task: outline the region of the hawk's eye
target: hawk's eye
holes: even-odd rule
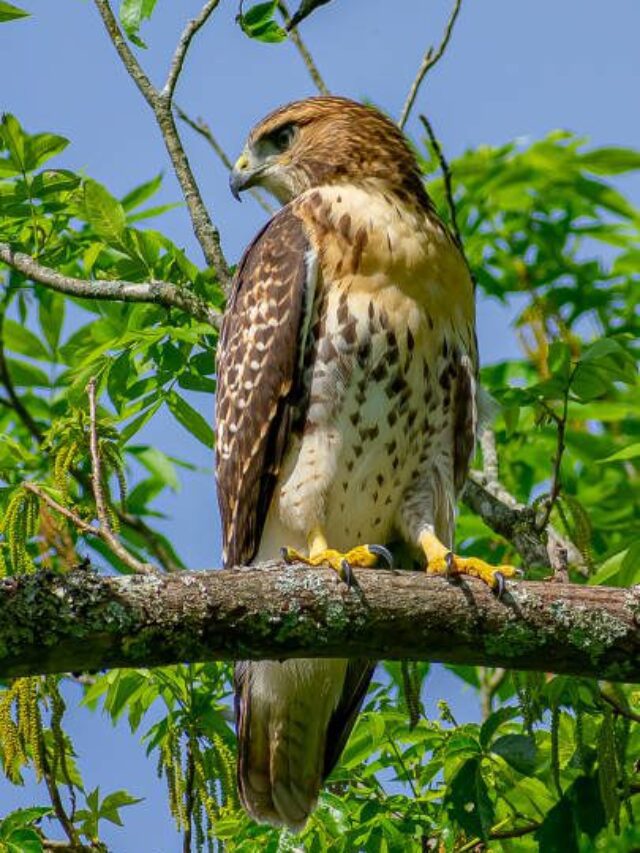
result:
[[[273,132],[270,136],[270,140],[273,146],[279,154],[285,151],[290,147],[295,135],[295,128],[293,124],[288,124]]]

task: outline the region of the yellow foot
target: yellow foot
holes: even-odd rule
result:
[[[382,558],[389,568],[393,568],[393,558],[389,551],[382,545],[361,545],[353,548],[347,552],[341,552],[327,548],[307,556],[290,547],[282,547],[281,552],[283,560],[288,563],[301,563],[314,567],[327,565],[334,569],[345,582],[350,586],[353,580],[351,569],[355,567],[372,568],[377,564],[379,558]]]
[[[434,536],[427,533],[421,540],[421,544],[427,558],[427,574],[440,574],[450,577],[454,577],[464,575],[479,578],[501,597],[505,587],[505,579],[522,576],[521,570],[509,565],[492,566],[481,559],[476,557],[463,557],[454,554],[448,549]]]

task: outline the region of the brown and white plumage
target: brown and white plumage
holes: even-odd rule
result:
[[[463,484],[473,448],[476,418],[476,356],[473,291],[466,264],[426,195],[414,156],[396,127],[375,109],[330,96],[294,103],[274,112],[254,128],[231,177],[234,191],[260,183],[286,204],[254,240],[239,265],[221,337],[218,362],[217,473],[226,566],[277,558],[283,544],[304,551],[311,534],[320,530],[331,548],[346,552],[354,545],[404,540],[418,552],[425,536],[434,536],[451,547],[456,494]],[[239,663],[236,676],[240,795],[254,818],[300,829],[315,805],[321,785],[343,749],[372,675],[372,662],[332,660]]]

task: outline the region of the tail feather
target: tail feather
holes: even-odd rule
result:
[[[239,664],[236,669],[236,709],[238,740],[238,783],[241,799],[247,810],[257,821],[286,826],[295,831],[300,830],[315,807],[323,781],[339,756],[354,722],[372,672],[372,665],[366,663],[353,673],[354,662],[328,660],[292,660],[284,662],[255,662]]]

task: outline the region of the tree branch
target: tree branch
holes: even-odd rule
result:
[[[427,49],[420,66],[411,86],[404,105],[401,114],[398,124],[402,130],[405,126],[414,104],[420,87],[427,73],[442,57],[449,43],[457,17],[461,8],[462,0],[455,0],[454,4],[443,35],[441,42],[437,49],[432,46]]]
[[[114,554],[130,569],[134,572],[142,574],[155,573],[156,569],[151,564],[140,561],[124,547],[112,530],[102,476],[97,424],[96,385],[95,378],[91,378],[87,386],[87,390],[89,402],[89,439],[91,463],[91,482],[99,525],[97,534]]]
[[[0,242],[0,260],[22,273],[29,279],[66,295],[79,298],[155,304],[168,308],[178,308],[198,320],[219,328],[221,323],[221,313],[185,288],[163,281],[155,281],[139,283],[117,280],[84,280],[65,275],[42,265],[29,255],[14,251],[9,244]]]
[[[640,683],[640,590],[535,582],[510,582],[501,601],[483,583],[471,579],[460,585],[418,572],[355,570],[356,584],[349,589],[331,570],[271,564],[262,567],[156,576],[101,577],[81,568],[64,575],[44,573],[0,579],[0,677],[133,666],[149,667],[187,661],[223,659],[284,659],[292,657],[355,657],[432,660],[554,672]]]
[[[166,94],[156,89],[138,62],[121,31],[108,0],[94,0],[108,34],[125,68],[154,113],[191,217],[193,228],[208,265],[214,268],[224,289],[229,289],[231,274],[222,250],[219,232],[213,223],[205,206],[185,152],[173,117],[171,99],[187,50],[193,36],[206,20],[217,4],[209,0],[198,17],[187,26],[176,50],[167,81]]]
[[[170,103],[172,101],[176,85],[184,63],[185,58],[193,38],[198,31],[206,22],[221,0],[208,0],[197,16],[188,23],[182,34],[173,56],[165,85],[159,95]]]
[[[290,39],[297,49],[303,61],[314,84],[321,95],[329,95],[330,91],[326,85],[312,56],[302,39],[296,25],[292,23],[292,19],[286,4],[282,0],[278,4],[278,8],[285,24]]]

